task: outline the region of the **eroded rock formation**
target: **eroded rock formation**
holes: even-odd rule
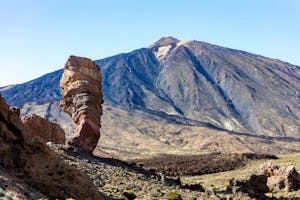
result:
[[[74,56],[70,56],[67,61],[64,68],[64,72],[60,81],[60,85],[62,89],[62,93],[63,99],[60,104],[62,110],[69,114],[77,125],[74,135],[68,142],[70,144],[76,146],[85,151],[91,153],[96,146],[100,135],[100,119],[102,112],[102,105],[103,101],[101,83],[101,75],[99,67],[91,60],[87,58],[78,57]]]
[[[239,179],[233,178],[235,179],[230,180],[230,185],[228,189],[234,193],[238,192],[247,193],[251,197],[258,199],[267,199],[264,193],[270,192],[275,193],[284,190],[287,192],[296,191],[300,189],[300,175],[296,170],[294,165],[279,166],[279,165],[269,162],[260,165],[260,175],[252,174],[248,180],[244,179]]]
[[[253,174],[249,179],[250,180],[240,179],[234,179],[230,180],[230,191],[231,189],[233,193],[237,193],[240,192],[248,194],[251,197],[257,199],[266,199],[265,192],[266,194],[269,190],[268,186],[267,185],[267,177],[264,175],[257,175]]]
[[[298,172],[296,170],[294,165],[281,166],[274,164],[270,162],[268,162],[261,165],[260,168],[261,169],[263,174],[267,177],[267,184],[271,192],[277,192],[283,189],[288,192],[293,191],[300,189],[300,176]]]
[[[25,126],[22,122],[17,113],[10,109],[1,96],[0,97],[0,174],[4,173],[8,173],[14,178],[14,182],[24,183],[35,190],[41,192],[51,199],[64,199],[68,198],[83,199],[104,199],[101,195],[88,177],[88,176],[76,169],[68,165],[61,159],[59,155],[52,151],[36,137],[30,137],[30,134]]]
[[[65,138],[65,134],[63,130],[58,124],[54,123],[51,122],[37,115],[33,114],[29,115],[27,115],[22,118],[22,122],[29,128],[30,136],[36,136],[40,137],[43,141],[44,143],[49,142],[53,142],[57,144],[64,144],[66,139]]]

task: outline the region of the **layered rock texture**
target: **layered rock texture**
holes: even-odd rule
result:
[[[104,150],[118,154],[133,156],[137,152],[141,155],[166,152],[170,153],[213,152],[245,152],[258,151],[264,153],[289,153],[299,150],[300,126],[300,67],[281,61],[242,51],[222,47],[198,41],[189,41],[183,42],[171,37],[161,39],[149,47],[95,61],[101,67],[103,88],[103,97],[105,101],[102,119],[102,136],[101,145]],[[23,84],[1,88],[0,92],[7,98],[10,104],[21,107],[21,114],[36,113],[52,121],[59,123],[69,136],[75,126],[71,118],[59,109],[59,102],[61,98],[59,83],[63,70],[59,70]]]
[[[45,143],[49,142],[53,142],[57,144],[64,144],[66,140],[64,131],[58,124],[51,122],[46,119],[34,114],[29,114],[31,115],[27,115],[22,118],[22,121],[29,131],[30,137],[38,137]]]
[[[103,104],[101,75],[99,67],[94,62],[89,59],[75,56],[70,56],[67,61],[64,68],[64,72],[60,81],[60,85],[62,90],[62,95],[63,99],[60,104],[63,111],[69,114],[74,122],[78,125],[75,131],[75,135],[69,140],[69,143],[82,149],[88,152],[92,152],[97,145],[100,134],[100,119],[102,112],[102,102]]]
[[[0,174],[7,174],[6,179],[14,179],[8,182],[21,183],[11,187],[8,184],[6,190],[18,193],[18,189],[27,188],[28,192],[23,195],[31,195],[33,191],[38,191],[50,199],[64,199],[68,198],[83,199],[104,199],[87,176],[78,170],[68,165],[61,159],[59,155],[52,151],[36,137],[30,137],[30,133],[22,122],[17,113],[11,111],[1,96],[0,99]],[[27,199],[21,194],[20,198],[14,197],[16,199]]]

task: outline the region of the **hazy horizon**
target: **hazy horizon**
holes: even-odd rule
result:
[[[20,83],[28,81],[45,74],[62,68],[68,56],[72,54],[96,59],[100,59],[122,53],[129,52],[138,48],[147,47],[162,37],[172,36],[180,40],[198,40],[230,48],[242,50],[272,58],[278,59],[300,66],[299,52],[300,40],[300,29],[298,25],[300,18],[300,2],[295,0],[281,1],[277,0],[255,1],[236,1],[238,0],[211,2],[185,1],[142,1],[134,0],[125,2],[113,1],[106,2],[98,1],[44,1],[30,0],[25,2],[13,0],[11,1],[1,1],[0,12],[0,23],[2,27],[0,33],[0,65],[1,69],[0,78],[0,86]]]

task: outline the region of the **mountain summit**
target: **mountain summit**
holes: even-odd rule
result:
[[[163,37],[153,44],[148,47],[151,48],[157,48],[162,46],[175,45],[177,45],[175,44],[181,41],[173,37],[169,36],[167,37]]]

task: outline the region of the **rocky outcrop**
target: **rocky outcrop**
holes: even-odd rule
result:
[[[77,125],[74,136],[67,142],[70,144],[76,146],[85,151],[91,153],[96,146],[100,135],[100,117],[102,113],[102,105],[103,101],[101,84],[101,75],[99,67],[91,60],[87,58],[78,57],[74,56],[70,56],[64,67],[64,72],[60,81],[60,85],[62,90],[62,95],[63,99],[60,104],[62,110],[69,114]]]
[[[11,108],[10,106],[10,110],[15,113],[19,116],[20,116],[20,109],[17,107],[16,106],[12,106]]]
[[[64,144],[66,139],[65,140],[65,135],[64,131],[58,124],[54,123],[51,122],[46,119],[34,114],[30,114],[32,115],[27,115],[22,118],[22,122],[27,126],[30,131],[30,136],[34,136],[39,137],[43,140],[44,143],[49,142],[53,142],[57,144]]]
[[[250,180],[244,180],[234,179],[230,180],[229,185],[230,183],[230,189],[234,194],[239,192],[248,194],[251,197],[257,199],[266,199],[265,193],[266,193],[269,191],[267,185],[267,177],[264,175],[257,175],[253,174],[249,179]]]
[[[0,172],[8,173],[14,178],[14,182],[24,183],[29,187],[40,192],[51,199],[64,199],[68,198],[83,199],[104,199],[98,191],[87,176],[78,170],[68,165],[61,159],[59,155],[52,151],[36,137],[31,137],[29,132],[16,113],[9,109],[3,98],[0,95]]]
[[[283,189],[288,192],[293,191],[300,189],[300,176],[298,172],[296,170],[294,165],[282,166],[280,166],[269,162],[261,165],[260,168],[261,169],[263,174],[267,177],[267,184],[271,192],[277,192]]]
[[[5,200],[31,200],[40,199],[38,200],[44,199],[48,199],[48,197],[40,192],[34,188],[29,186],[28,184],[16,180],[16,178],[12,175],[7,174],[9,173],[2,171],[0,168],[0,199]]]
[[[248,180],[241,179],[241,180],[233,178],[235,179],[230,180],[229,185],[230,185],[228,189],[235,193],[239,192],[246,193],[251,197],[259,199],[267,199],[264,193],[270,192],[275,193],[281,190],[285,190],[287,192],[296,191],[300,189],[300,177],[299,173],[295,170],[295,166],[293,165],[284,166],[280,166],[270,162],[260,164],[260,170],[261,170],[260,174],[256,175],[257,174],[252,174]]]

